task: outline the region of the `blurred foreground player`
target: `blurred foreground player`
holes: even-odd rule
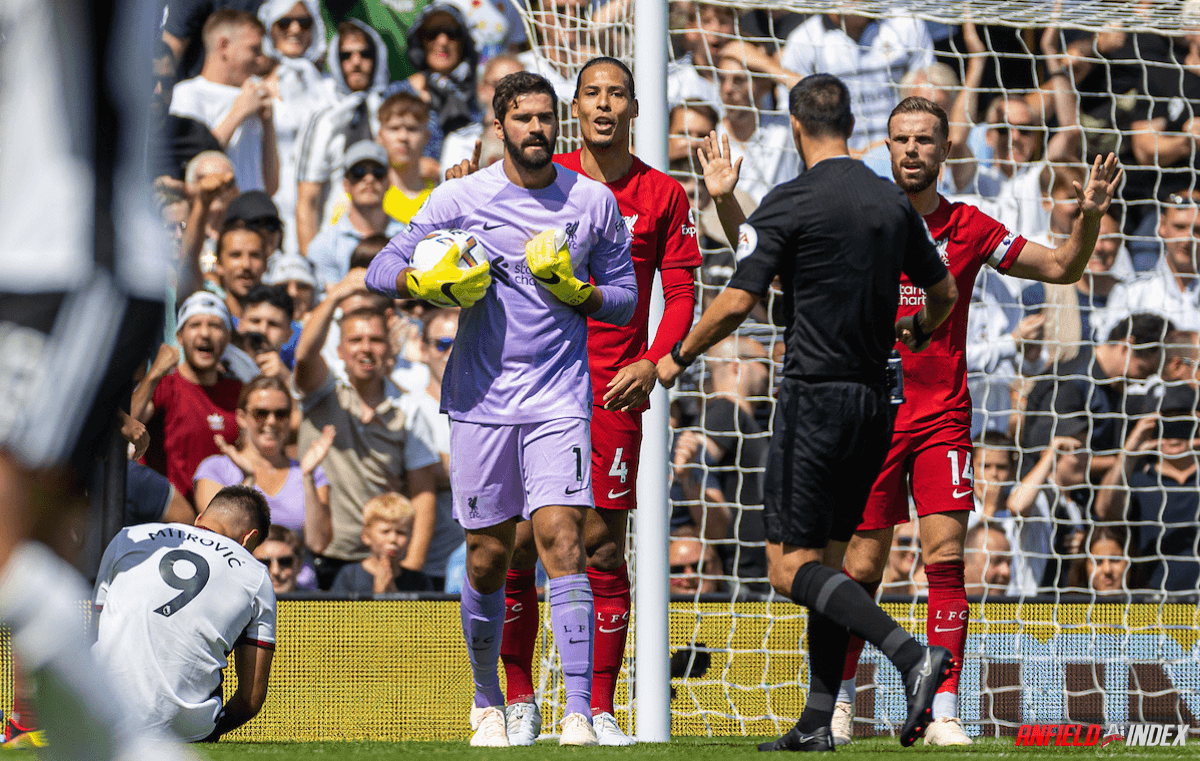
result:
[[[839,571],[846,545],[860,520],[871,483],[885,456],[892,433],[886,360],[897,338],[919,350],[925,347],[933,330],[949,316],[958,296],[954,280],[940,260],[922,220],[900,190],[848,156],[847,141],[853,129],[849,91],[837,77],[819,74],[804,78],[790,93],[792,133],[807,170],[799,177],[774,188],[738,231],[737,271],[694,328],[657,366],[662,383],[671,385],[692,361],[739,326],[778,275],[783,285],[786,351],[768,463],[764,504],[770,581],[779,593],[808,608],[809,690],[801,718],[781,739],[758,746],[761,751],[833,751],[830,724],[850,632],[876,644],[901,672],[909,711],[899,740],[911,746],[928,725],[934,694],[954,663],[946,648],[922,646],[874,603],[864,590]],[[896,321],[901,273],[926,293],[927,303],[918,314]],[[742,221],[735,201],[718,206],[724,224]]]
[[[41,542],[57,541],[64,511],[73,507],[116,425],[118,405],[128,402],[133,371],[147,357],[161,324],[167,273],[166,247],[140,233],[158,228],[150,202],[151,179],[141,164],[150,123],[152,45],[156,30],[154,8],[133,1],[8,0],[0,5],[0,130],[0,336],[0,622],[10,630],[13,651],[36,690],[40,724],[50,742],[45,754],[52,759],[170,759],[187,757],[183,750],[151,742],[121,727],[125,714],[90,652],[81,607],[89,592],[76,571]]]
[[[970,430],[972,404],[967,387],[966,344],[969,299],[960,299],[946,323],[933,334],[930,347],[918,354],[901,345],[906,401],[898,409],[890,451],[869,496],[863,518],[845,553],[844,571],[874,596],[883,575],[895,526],[909,519],[909,490],[916,505],[924,564],[929,586],[926,628],[929,644],[948,647],[957,661],[953,673],[937,690],[926,745],[971,745],[959,718],[957,691],[966,641],[969,608],[964,587],[964,542],[969,512],[975,508]],[[936,183],[950,149],[948,117],[942,108],[926,98],[908,97],[894,108],[888,121],[893,178],[922,216],[961,293],[969,293],[983,264],[1003,274],[1050,283],[1075,283],[1081,276],[1096,244],[1101,220],[1111,201],[1121,173],[1112,154],[1103,162],[1097,156],[1086,188],[1074,183],[1080,211],[1068,240],[1054,250],[1026,240],[970,205],[948,201],[938,193]],[[863,643],[857,636],[850,642],[832,728],[836,745],[851,742],[856,670]],[[901,281],[900,316],[915,315],[925,300],[906,276]]]
[[[587,317],[623,326],[632,318],[638,298],[628,236],[614,197],[602,184],[554,165],[551,159],[558,133],[557,102],[553,87],[541,76],[519,71],[498,82],[493,100],[496,136],[505,142],[505,159],[467,178],[451,180],[435,189],[406,232],[394,238],[372,262],[365,281],[370,289],[394,298],[424,298],[444,304],[449,297],[463,305],[459,329],[445,370],[441,406],[451,420],[450,457],[454,517],[466,530],[467,556],[461,618],[476,687],[471,715],[472,745],[508,746],[504,699],[497,672],[505,607],[504,585],[519,519],[529,520],[547,573],[551,620],[564,672],[566,707],[559,743],[566,745],[597,745],[591,714],[593,597],[585,571],[584,522],[592,501],[589,422],[593,402],[587,367]],[[433,231],[459,227],[473,237],[488,260],[466,271],[458,268],[461,253],[452,245],[439,263],[421,272],[410,267],[414,246]]]
[[[238,485],[222,488],[196,519],[195,525],[151,523],[124,528],[105,550],[93,595],[98,617],[97,658],[109,667],[130,720],[140,731],[192,741],[213,740],[249,721],[259,712],[265,700],[275,644],[276,600],[268,567],[250,554],[268,535],[271,515],[265,497],[252,487]],[[222,706],[222,673],[232,651],[239,687],[231,699]]]
[[[614,716],[613,697],[624,657],[630,610],[630,586],[625,554],[628,512],[636,506],[636,483],[641,442],[641,417],[657,378],[655,365],[686,332],[692,323],[695,298],[692,274],[701,261],[688,200],[680,184],[636,158],[630,151],[630,126],[638,111],[632,74],[624,64],[610,57],[590,60],[579,73],[571,114],[579,120],[583,147],[577,152],[555,156],[555,163],[604,183],[612,191],[632,239],[632,257],[638,285],[638,303],[633,319],[624,327],[588,319],[588,358],[593,390],[590,463],[595,510],[586,511],[584,529],[588,576],[594,599],[596,617],[591,712],[600,745],[632,745],[635,741],[622,732]],[[517,524],[515,551],[506,584],[506,615],[501,655],[506,674],[509,743],[531,746],[540,732],[541,716],[535,701],[532,663],[540,621],[534,575],[537,553],[529,521]],[[650,300],[655,271],[661,271],[666,306],[652,346],[647,347]]]

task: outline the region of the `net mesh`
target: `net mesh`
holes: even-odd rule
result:
[[[973,436],[987,436],[972,462],[955,463],[960,477],[983,484],[976,497],[989,513],[1006,502],[1021,509],[992,516],[1005,542],[968,537],[967,564],[982,569],[969,592],[975,600],[962,687],[962,712],[970,734],[1008,732],[1024,721],[1088,720],[1197,722],[1194,636],[1166,603],[1196,595],[1197,519],[1194,476],[1177,479],[1141,459],[1107,491],[1102,479],[1146,413],[1194,421],[1193,413],[1168,410],[1178,385],[1193,383],[1200,310],[1171,290],[1159,220],[1175,212],[1195,215],[1196,146],[1180,138],[1191,126],[1187,68],[1200,54],[1184,35],[1200,25],[1200,3],[1192,2],[860,0],[853,11],[871,19],[916,20],[877,30],[882,53],[856,69],[838,57],[838,33],[809,34],[807,45],[792,45],[811,14],[845,12],[845,2],[670,2],[669,147],[672,174],[686,186],[696,207],[704,263],[699,274],[700,310],[721,290],[736,264],[705,191],[694,148],[710,127],[732,136],[733,156],[744,156],[739,200],[747,211],[799,165],[786,123],[786,93],[798,62],[841,75],[850,83],[860,129],[851,144],[858,156],[890,175],[878,120],[906,93],[940,99],[951,114],[952,133],[973,155],[952,155],[942,179],[946,193],[963,197],[1020,234],[1053,248],[1067,238],[1075,212],[1071,180],[1083,181],[1092,158],[1113,151],[1127,172],[1085,283],[1093,290],[1083,298],[1070,286],[1038,286],[985,271],[972,295],[968,367],[974,405]],[[704,688],[729,699],[721,709],[677,696],[672,708],[677,731],[709,733],[774,731],[798,711],[794,696],[806,682],[796,609],[778,600],[761,609],[734,601],[769,597],[761,548],[761,489],[782,334],[774,292],[737,332],[737,341],[699,361],[672,395],[672,532],[700,542],[673,541],[671,565],[695,615],[692,640],[731,662],[753,660],[759,679],[732,681],[727,667],[708,669]],[[612,55],[633,65],[634,2],[532,2],[524,16],[538,71],[551,74],[568,100],[578,68],[594,55]],[[925,583],[912,523],[898,529],[880,593],[909,630],[923,632]],[[894,732],[905,703],[893,670],[868,646],[859,671],[858,732]],[[1115,358],[1097,345],[1132,312],[1155,312],[1171,322],[1125,325],[1139,349]],[[556,710],[559,687],[550,646],[541,661],[547,712]],[[1164,626],[1157,630],[1106,600],[1145,600]],[[1092,380],[1099,375],[1124,378],[1125,392],[1113,397]],[[566,119],[562,149],[578,148],[577,128]],[[752,136],[737,129],[738,112],[751,114]],[[823,27],[845,31],[855,21],[832,17]],[[1056,610],[1040,602],[1086,601]]]

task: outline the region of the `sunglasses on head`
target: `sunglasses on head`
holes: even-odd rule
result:
[[[339,59],[343,62],[349,61],[356,53],[362,58],[368,60],[375,60],[375,52],[369,48],[361,50],[339,51]]]
[[[291,410],[287,408],[265,409],[267,408],[254,408],[246,411],[254,421],[260,425],[264,423],[273,415],[278,422],[290,421]]]
[[[361,162],[354,165],[347,170],[347,176],[355,183],[359,182],[369,174],[378,180],[382,180],[387,177],[387,169],[381,165],[374,162]]]
[[[284,556],[259,558],[265,566],[269,567],[273,564],[277,563],[282,569],[287,570],[294,567],[297,558],[293,555],[286,555]]]
[[[284,30],[288,29],[294,24],[298,24],[301,30],[306,31],[312,29],[314,25],[314,19],[310,16],[297,16],[293,17],[284,17],[277,20],[275,24]]]
[[[451,349],[455,339],[451,337],[443,337],[435,340],[431,344],[438,351],[443,353]]]

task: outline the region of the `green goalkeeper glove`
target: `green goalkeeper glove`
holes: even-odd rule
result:
[[[551,229],[539,234],[526,244],[526,258],[531,273],[536,280],[562,302],[573,307],[583,303],[594,290],[593,286],[575,277],[566,235],[560,231]]]
[[[481,299],[491,284],[490,265],[487,261],[468,269],[460,269],[461,254],[457,245],[452,245],[437,263],[426,271],[410,270],[405,278],[410,297],[424,300],[441,307],[458,307],[469,308]]]

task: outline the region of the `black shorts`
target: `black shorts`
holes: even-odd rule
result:
[[[145,362],[162,337],[163,303],[129,298],[113,287],[111,278],[99,276],[79,291],[64,293],[18,294],[0,293],[0,446],[31,470],[69,464],[78,478],[87,478],[89,467],[115,423],[116,409],[128,407],[134,371]]]
[[[848,541],[861,520],[869,493],[890,446],[892,419],[887,391],[884,387],[842,381],[813,383],[785,377],[780,385],[766,474],[764,513],[767,541],[807,548],[824,548],[830,540]]]

